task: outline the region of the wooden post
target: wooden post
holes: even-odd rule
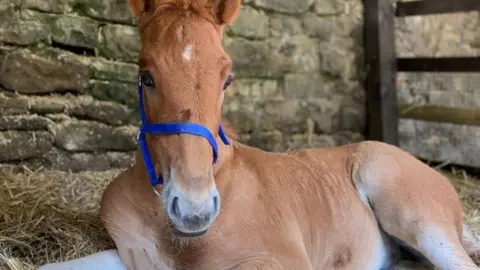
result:
[[[367,75],[365,83],[365,87],[367,92],[367,139],[381,141],[398,146],[398,115],[396,85],[396,58],[394,24],[395,19],[393,6],[389,0],[363,0],[364,4],[364,46],[365,60]]]

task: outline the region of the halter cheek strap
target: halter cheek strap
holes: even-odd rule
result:
[[[138,78],[138,89],[140,110],[141,126],[138,133],[137,139],[142,155],[150,182],[153,187],[159,184],[163,184],[163,178],[160,174],[157,176],[146,140],[145,134],[188,134],[203,137],[210,143],[213,151],[213,163],[216,163],[218,156],[218,147],[215,138],[208,128],[198,124],[190,122],[151,123],[147,121],[143,97],[143,88],[140,75]],[[230,145],[230,142],[227,137],[221,124],[220,123],[218,133],[222,141],[226,145]]]

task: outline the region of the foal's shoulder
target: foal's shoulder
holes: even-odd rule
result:
[[[122,215],[123,209],[126,205],[127,201],[124,187],[123,187],[131,174],[131,168],[130,168],[123,171],[113,178],[103,192],[100,204],[100,217],[104,223],[109,223],[114,221],[112,220]]]

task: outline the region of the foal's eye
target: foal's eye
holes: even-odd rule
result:
[[[155,85],[152,75],[150,73],[146,73],[141,76],[142,84],[148,87],[154,88],[155,86]]]
[[[223,89],[224,90],[226,90],[230,85],[232,82],[233,78],[232,74],[231,76],[230,74],[225,82]]]

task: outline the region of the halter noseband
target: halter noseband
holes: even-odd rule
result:
[[[218,147],[215,138],[209,130],[210,129],[195,123],[187,122],[155,123],[149,123],[147,120],[143,98],[143,90],[141,76],[138,76],[138,88],[141,124],[138,134],[137,139],[142,155],[150,182],[153,187],[159,184],[163,184],[163,178],[161,174],[157,175],[150,154],[146,140],[145,134],[149,133],[152,134],[189,134],[203,137],[209,141],[213,151],[213,163],[216,163],[218,156]],[[221,139],[225,145],[231,145],[225,133],[222,125],[220,124],[218,132]]]

